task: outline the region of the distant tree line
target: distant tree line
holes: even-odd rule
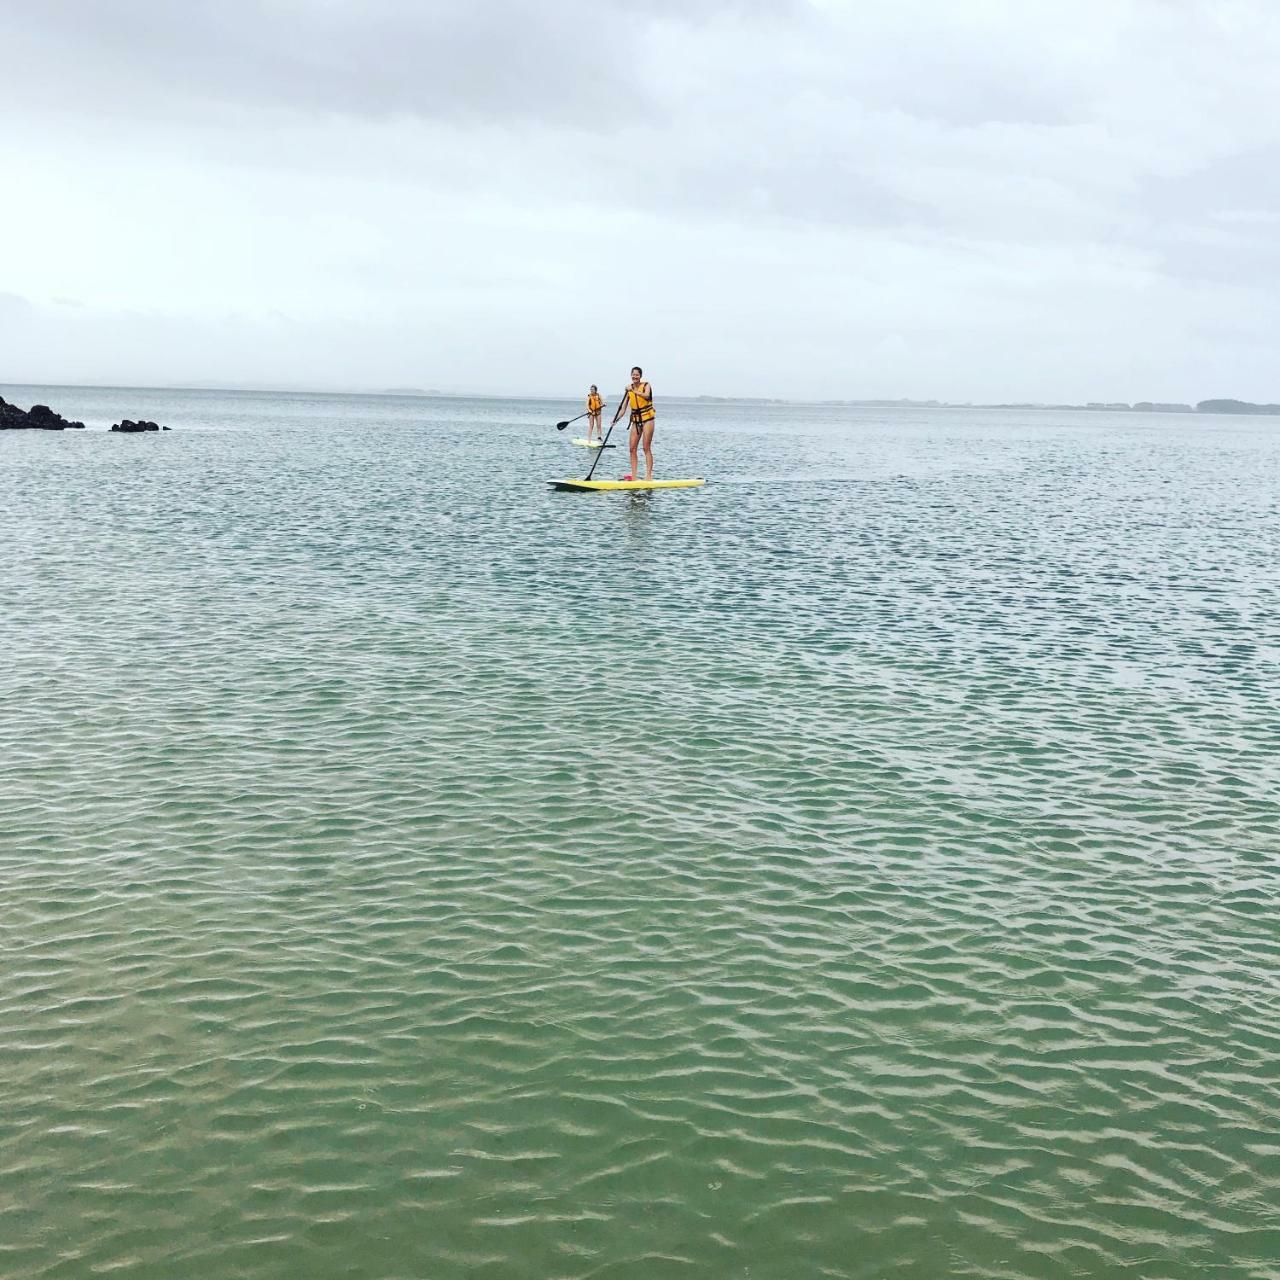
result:
[[[1234,399],[1212,399],[1199,402],[1196,406],[1197,412],[1206,413],[1237,414],[1280,414],[1280,404],[1270,403],[1252,403]]]

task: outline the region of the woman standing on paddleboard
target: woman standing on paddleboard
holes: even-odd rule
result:
[[[588,443],[598,436],[603,441],[602,414],[603,402],[598,392],[597,388],[594,384],[590,387],[587,399],[588,423],[587,439]]]
[[[639,480],[638,449],[643,444],[646,463],[645,481],[652,481],[654,464],[652,446],[656,415],[651,385],[643,380],[643,370],[637,365],[631,369],[631,382],[616,410],[611,426],[617,422],[625,407],[630,411],[630,436],[629,441],[631,472],[627,479]]]

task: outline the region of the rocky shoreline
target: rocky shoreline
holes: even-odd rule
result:
[[[84,422],[68,420],[55,412],[48,406],[40,404],[33,405],[30,410],[25,411],[15,405],[10,404],[0,397],[0,430],[13,429],[56,430],[85,429]],[[162,427],[151,421],[125,419],[109,428],[111,432],[132,433],[154,431],[170,431],[169,426]]]
[[[15,405],[10,404],[0,397],[0,429],[28,429],[51,430],[84,429],[85,423],[67,420],[45,405],[36,404],[28,411],[24,411]]]

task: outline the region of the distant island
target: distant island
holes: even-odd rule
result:
[[[1272,403],[1253,403],[1232,399],[1215,399],[1198,402],[1196,412],[1227,414],[1280,414],[1280,404]]]
[[[1194,405],[1177,402],[1097,402],[1075,403],[1013,402],[994,403],[955,402],[903,399],[835,399],[810,402],[825,406],[846,407],[887,407],[1094,411],[1109,411],[1254,415],[1280,415],[1280,404],[1247,402],[1235,399],[1215,399],[1203,400]],[[720,398],[702,396],[699,400],[714,400]],[[760,403],[780,403],[776,401],[756,401]]]
[[[902,397],[898,399],[823,399],[819,401],[798,401],[760,396],[676,396],[671,398],[708,404],[819,404],[825,408],[1019,408],[1025,410],[1069,410],[1118,413],[1273,413],[1280,416],[1280,404],[1259,404],[1233,399],[1212,399],[1194,404],[1185,404],[1173,401],[1092,401],[1082,404],[1053,404],[1040,401],[1009,401],[996,404],[987,404],[970,401],[928,401]]]
[[[1233,399],[1212,399],[1199,402],[1195,405],[1172,402],[1089,402],[1082,404],[1011,403],[969,406],[983,408],[1076,410],[1219,414],[1258,415],[1280,415],[1280,404],[1246,402]]]

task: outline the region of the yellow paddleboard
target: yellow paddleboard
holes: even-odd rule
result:
[[[561,480],[549,482],[554,489],[561,491],[632,491],[699,487],[705,485],[705,480],[701,478],[642,481],[602,480]]]
[[[597,440],[589,440],[585,438],[573,438],[570,442],[574,445],[591,448],[601,448],[604,442]]]

